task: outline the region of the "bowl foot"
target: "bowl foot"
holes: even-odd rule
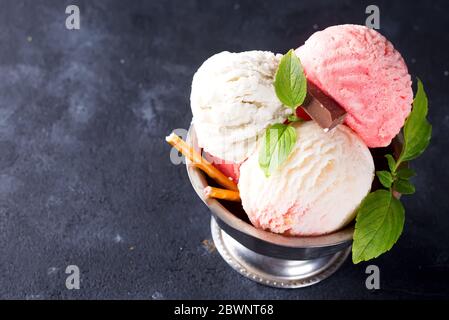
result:
[[[218,251],[225,261],[234,269],[242,275],[252,280],[265,285],[280,288],[299,288],[313,285],[327,278],[340,268],[350,253],[351,247],[345,249],[335,254],[319,258],[308,260],[285,260],[262,255],[251,250],[242,245],[220,228],[213,217],[211,219],[211,231],[213,240]]]

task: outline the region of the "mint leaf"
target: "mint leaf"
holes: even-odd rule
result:
[[[291,49],[282,57],[277,70],[274,83],[276,95],[283,104],[291,108],[296,108],[297,106],[302,104],[306,96],[307,90],[307,82],[300,60],[296,55],[293,49]]]
[[[399,200],[393,196],[392,189],[402,194],[411,194],[415,192],[415,187],[408,179],[416,174],[414,170],[409,168],[400,168],[402,163],[417,158],[427,147],[431,137],[432,127],[426,118],[428,110],[428,100],[421,81],[418,79],[417,92],[413,104],[413,109],[406,121],[403,129],[404,135],[404,144],[397,162],[391,154],[385,155],[390,171],[381,171],[375,172],[383,185],[391,190],[379,190],[368,194],[362,202],[358,210],[356,221],[352,251],[352,257],[354,264],[374,258],[390,249],[397,240],[402,232],[404,221],[404,208]]]
[[[396,165],[396,161],[392,155],[390,154],[386,154],[385,156],[387,159],[389,168],[391,172],[394,172],[395,170]]]
[[[404,208],[399,200],[394,197],[391,192],[384,190],[379,190],[369,194],[362,202],[359,209],[356,221],[352,251],[352,259],[354,263],[358,263],[362,261],[366,261],[370,259],[375,258],[387,251],[395,244],[402,232],[405,218],[404,212]]]
[[[303,119],[296,116],[296,115],[293,114],[288,116],[288,121],[293,122],[302,122],[303,120]]]
[[[421,81],[418,78],[417,92],[413,104],[412,111],[405,122],[404,131],[404,145],[398,163],[414,159],[420,155],[427,147],[430,141],[432,129],[432,127],[426,118],[428,110],[428,100]]]
[[[397,171],[397,176],[400,178],[404,179],[408,179],[416,175],[416,173],[413,169],[409,168],[402,168]]]
[[[415,193],[415,188],[413,184],[409,181],[405,179],[398,179],[394,184],[394,190],[395,190],[400,193],[406,195]]]
[[[386,171],[377,171],[376,174],[379,179],[379,180],[384,187],[389,188],[390,188],[393,182],[393,177],[390,172]]]
[[[262,139],[261,146],[259,152],[259,165],[264,172],[266,177],[269,177],[288,157],[296,142],[296,131],[294,127],[284,124],[278,123],[268,127]]]

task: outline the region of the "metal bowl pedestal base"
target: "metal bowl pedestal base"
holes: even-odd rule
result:
[[[213,240],[218,251],[225,261],[234,269],[242,275],[252,280],[264,285],[281,288],[297,288],[309,286],[317,283],[325,279],[337,271],[347,258],[352,248],[350,247],[332,255],[309,260],[286,260],[262,255],[247,248],[238,242],[221,229],[213,217],[211,218],[211,231]]]

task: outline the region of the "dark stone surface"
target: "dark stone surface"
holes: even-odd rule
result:
[[[449,126],[448,102],[449,68],[449,26],[447,1],[376,1],[381,10],[381,30],[403,54],[412,74],[422,78],[430,98],[430,119],[434,126],[434,138],[427,153],[413,164],[419,174],[414,180],[419,191],[412,197],[403,197],[407,215],[404,233],[393,251],[374,261],[381,269],[381,291],[371,292],[364,288],[366,264],[352,265],[349,260],[338,273],[321,284],[301,290],[279,290],[261,286],[242,277],[225,264],[216,251],[210,253],[202,242],[210,238],[209,213],[189,184],[184,166],[173,166],[169,160],[169,148],[162,138],[174,128],[188,128],[190,121],[189,98],[191,77],[203,60],[221,50],[239,51],[253,49],[263,49],[280,52],[299,45],[318,28],[345,23],[364,24],[367,2],[344,1],[32,1],[11,0],[1,2],[0,24],[0,298],[52,298],[264,298],[287,299],[326,298],[436,298],[449,296],[449,209],[447,191],[449,187],[447,130]],[[81,7],[81,31],[65,30],[65,8],[71,2]],[[70,264],[78,265],[81,271],[81,290],[65,289],[65,267]]]

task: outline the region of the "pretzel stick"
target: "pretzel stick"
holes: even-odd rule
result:
[[[204,189],[204,193],[207,198],[213,198],[225,200],[238,202],[241,201],[240,196],[238,191],[234,191],[223,189],[208,186]]]
[[[206,160],[197,152],[189,145],[173,132],[168,137],[166,137],[166,141],[180,152],[187,158],[191,161],[193,165],[197,167],[206,173],[210,177],[216,181],[222,186],[230,190],[238,191],[237,185],[209,162]]]

